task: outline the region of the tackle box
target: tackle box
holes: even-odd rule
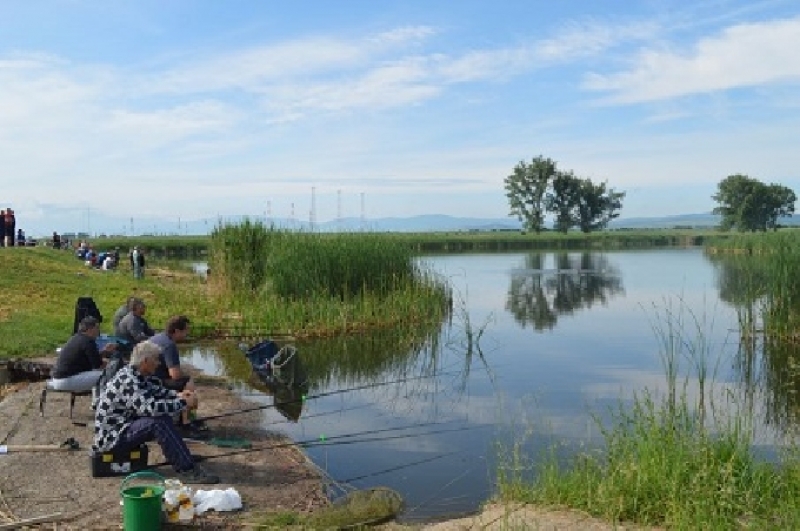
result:
[[[104,477],[121,476],[140,471],[146,468],[148,463],[148,448],[146,444],[142,444],[141,446],[132,450],[122,451],[117,450],[105,452],[92,452],[90,455],[92,477]]]

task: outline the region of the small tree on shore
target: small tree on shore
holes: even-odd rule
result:
[[[712,212],[722,217],[720,227],[724,230],[736,229],[740,231],[765,231],[769,229],[776,229],[778,219],[784,217],[790,217],[794,212],[796,196],[792,190],[784,186],[774,183],[768,185],[758,180],[742,174],[734,174],[727,177],[718,183],[718,192],[712,197],[719,205]]]
[[[611,220],[619,216],[619,211],[622,206],[622,201],[626,192],[617,192],[612,188],[607,188],[607,182],[596,184],[589,179],[582,179],[580,185],[579,203],[577,207],[578,219],[578,226],[582,232],[587,233],[605,228]]]
[[[581,201],[581,179],[575,176],[572,171],[557,171],[552,183],[552,191],[547,193],[546,204],[547,210],[555,215],[554,223],[554,230],[565,233],[578,223],[577,209]]]
[[[513,173],[505,178],[505,188],[510,207],[510,215],[516,216],[523,224],[524,229],[539,232],[543,229],[545,210],[545,195],[550,181],[554,178],[556,171],[556,161],[539,156],[532,159],[529,164],[521,160],[514,168]]]

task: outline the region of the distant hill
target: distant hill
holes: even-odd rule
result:
[[[472,218],[433,214],[407,217],[366,218],[347,218],[317,223],[313,227],[306,221],[256,218],[261,221],[274,224],[276,227],[307,231],[334,232],[382,231],[389,232],[437,232],[521,230],[521,223],[513,218]],[[147,234],[168,235],[189,235],[208,234],[218,222],[218,218],[208,218],[197,220],[174,222],[151,218],[134,220],[109,217],[97,214],[91,218],[91,226],[84,220],[62,213],[28,224],[18,218],[18,223],[29,235],[48,238],[52,231],[115,235]],[[608,228],[623,229],[671,228],[678,227],[707,228],[719,225],[719,216],[708,213],[654,217],[619,218],[611,222]],[[779,221],[784,225],[800,226],[800,218],[785,218]],[[241,221],[245,216],[228,216],[221,219],[227,222]]]
[[[678,227],[709,228],[719,225],[720,221],[720,216],[709,213],[703,214],[687,214],[659,217],[618,218],[614,220],[609,224],[609,228],[669,228]]]
[[[421,215],[411,217],[399,218],[395,217],[371,219],[345,218],[319,224],[317,229],[324,232],[333,231],[352,231],[365,230],[395,232],[425,232],[509,230],[520,230],[521,224],[517,221],[510,218],[475,218],[455,217],[444,215]]]
[[[704,214],[688,214],[659,217],[654,217],[626,218],[613,220],[609,225],[610,228],[672,228],[676,227],[709,228],[714,227],[719,225],[721,221],[721,216],[709,213]],[[789,217],[791,218],[781,218],[778,223],[785,226],[800,226],[800,218]]]

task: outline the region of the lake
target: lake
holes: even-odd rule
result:
[[[758,370],[740,351],[736,308],[719,298],[719,265],[712,264],[699,248],[642,251],[449,255],[423,258],[424,264],[448,278],[457,293],[452,320],[422,340],[411,335],[386,339],[379,336],[320,341],[297,345],[303,360],[309,367],[311,386],[296,423],[286,419],[296,416],[270,408],[263,410],[263,425],[283,431],[306,446],[307,454],[330,479],[333,495],[355,488],[387,486],[402,494],[406,502],[403,521],[421,521],[475,511],[494,491],[497,467],[526,467],[527,463],[512,463],[513,448],[519,447],[532,459],[555,443],[566,453],[595,446],[602,442],[595,418],[608,419],[610,410],[629,402],[635,391],[666,392],[663,346],[676,329],[692,340],[678,356],[680,374],[688,376],[688,393],[696,392],[695,374],[700,357],[708,371],[712,394],[736,398],[736,405],[758,413],[775,400],[764,399],[773,391],[755,388]],[[227,372],[214,347],[198,347],[187,353],[187,361],[213,374]],[[779,439],[778,430],[765,423],[757,427],[756,445],[768,456]],[[250,394],[258,403],[271,404],[273,397],[255,391]]]

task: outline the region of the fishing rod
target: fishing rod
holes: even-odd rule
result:
[[[444,372],[431,375],[420,376],[400,379],[396,380],[372,383],[343,389],[339,389],[311,395],[305,395],[298,399],[276,403],[257,406],[201,417],[197,417],[197,421],[204,421],[222,418],[240,414],[274,408],[280,405],[287,405],[301,403],[311,399],[315,399],[356,391],[379,387],[394,384],[436,377],[451,374],[455,374],[455,372]]]
[[[459,451],[452,451],[446,453],[437,455],[420,460],[396,466],[375,472],[353,477],[343,480],[336,480],[340,483],[347,483],[373,477],[384,474],[427,463],[459,453]]]
[[[303,416],[303,420],[320,417],[339,414],[369,407],[373,406],[373,404],[369,403],[363,405],[317,413]],[[286,419],[260,424],[262,427],[288,423],[292,422],[293,423],[298,422],[291,420]]]
[[[261,447],[244,449],[208,456],[202,456],[203,461],[249,453],[296,446],[304,448],[309,448],[319,446],[338,446],[366,442],[377,442],[444,433],[463,431],[481,428],[487,426],[465,426],[454,428],[427,431],[419,433],[404,434],[392,436],[371,437],[355,439],[362,436],[417,428],[426,426],[448,424],[444,423],[431,422],[399,427],[379,429],[328,437],[322,436],[318,438],[299,441],[288,441]],[[161,467],[170,464],[167,460],[148,467],[153,468]]]

